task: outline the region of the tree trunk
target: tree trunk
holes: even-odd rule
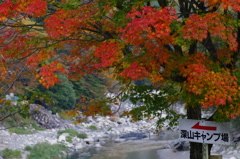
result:
[[[202,148],[202,143],[200,143],[190,142],[190,159],[202,159],[203,155]],[[201,120],[201,107],[199,106],[188,106],[187,111],[187,117],[188,119],[192,119]]]
[[[190,142],[190,159],[202,159],[203,155],[202,148],[202,143],[200,143]]]

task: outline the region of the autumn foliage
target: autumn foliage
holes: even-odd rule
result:
[[[183,83],[187,91],[198,95],[203,97],[199,102],[202,106],[202,107],[206,109],[210,107],[222,105],[232,105],[228,112],[233,112],[228,115],[227,113],[228,117],[235,117],[236,114],[238,114],[238,110],[232,106],[238,102],[239,92],[240,87],[239,86],[237,77],[231,75],[229,70],[222,68],[215,72],[211,67],[207,67],[211,62],[205,57],[203,53],[198,53],[189,58],[191,62],[184,63],[182,67],[182,75],[188,79]]]
[[[239,21],[240,2],[236,0],[204,0],[184,2],[180,1],[171,1],[172,6],[167,6],[167,1],[158,1],[158,5],[154,7],[148,0],[138,1],[133,0],[121,2],[104,0],[84,1],[71,0],[67,1],[35,0],[7,0],[0,4],[0,72],[1,92],[4,97],[21,73],[30,73],[39,83],[48,88],[59,82],[57,73],[61,72],[72,78],[79,78],[83,75],[101,71],[108,71],[112,73],[114,78],[124,83],[146,79],[150,81],[157,90],[160,85],[174,85],[181,90],[178,94],[179,99],[184,100],[183,96],[187,94],[191,100],[183,101],[189,105],[196,98],[198,104],[204,108],[216,107],[222,116],[234,118],[240,115],[239,106],[239,68],[238,64],[240,36]],[[57,53],[62,49],[66,49],[70,51],[63,56]],[[100,109],[90,106],[92,112]]]
[[[14,17],[16,18],[22,14],[26,14],[33,17],[37,17],[42,16],[46,14],[47,6],[47,2],[43,0],[31,0],[27,1],[23,0],[16,1],[6,0],[5,2],[0,5],[0,20],[3,21]]]

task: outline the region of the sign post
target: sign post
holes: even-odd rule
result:
[[[208,144],[203,144],[203,159],[209,159],[208,148]]]
[[[188,141],[192,142],[203,143],[203,153],[204,159],[208,159],[209,158],[208,153],[208,144],[220,144],[229,145],[231,144],[230,129],[230,124],[227,122],[223,123],[219,123],[211,121],[198,120],[186,119],[180,119],[179,122],[179,128],[180,134],[179,139],[183,141]]]

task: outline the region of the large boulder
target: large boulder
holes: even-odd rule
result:
[[[65,127],[64,123],[65,123],[58,115],[52,114],[52,112],[51,111],[44,108],[43,106],[35,104],[30,104],[30,106],[29,113],[30,113],[32,118],[35,120],[38,125],[44,128],[49,129],[56,128]]]

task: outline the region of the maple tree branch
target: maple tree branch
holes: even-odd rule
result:
[[[113,19],[106,15],[102,16],[105,17],[110,20],[113,21]]]
[[[11,113],[1,118],[0,117],[0,121],[2,121],[9,117],[17,114],[21,112],[23,110],[19,110],[13,113]]]
[[[194,0],[178,0],[178,2],[180,10],[180,17],[188,18],[191,14],[199,12],[200,9],[202,13],[212,12],[213,10],[208,11],[207,8],[206,6],[205,8],[204,2],[202,2]]]
[[[13,116],[22,112],[28,105],[25,105],[22,109],[18,109],[18,110],[12,113],[10,113],[7,115],[1,118],[0,117],[0,121],[2,121],[11,116]],[[8,129],[14,127],[16,126],[14,126],[10,127],[4,129]],[[4,130],[2,129],[0,129],[0,130]]]
[[[95,26],[94,24],[91,24],[93,27],[97,29],[98,30],[96,30],[85,28],[82,29],[93,32],[103,36],[105,39],[103,41],[107,39],[111,39],[114,38],[112,34],[111,33],[107,31],[103,32],[102,24],[100,22],[96,22]]]
[[[92,38],[89,40],[93,40],[93,39],[100,42],[106,40],[105,38],[102,39],[98,38],[95,36],[94,35],[82,32],[78,32],[81,34]],[[87,39],[79,39],[80,41],[85,40]]]
[[[0,32],[0,34],[3,34],[11,30],[11,28],[10,28],[7,30],[4,29],[8,28],[5,26],[1,26],[0,30],[4,30],[2,32]]]
[[[62,42],[63,41],[75,40],[80,41],[90,41],[94,40],[98,41],[102,41],[106,40],[105,38],[101,39],[96,38],[94,35],[90,34],[84,33],[84,35],[92,37],[89,39],[83,39],[75,38],[71,38],[70,39],[71,35],[70,36],[63,39],[57,40],[52,43],[49,44],[45,44],[44,46],[32,48],[28,49],[28,51],[34,51],[30,54],[29,54],[26,56],[19,58],[14,62],[12,63],[15,63],[27,58],[31,56],[37,52],[42,49],[45,49],[55,45]],[[0,46],[0,47],[4,47],[2,46]],[[17,38],[16,36],[15,38]]]
[[[191,0],[192,9],[195,11],[199,9],[203,11],[204,12],[205,12],[207,8],[205,7],[204,2],[199,1]],[[195,4],[196,7],[194,7]],[[194,5],[193,6],[193,4],[194,4]]]
[[[33,48],[37,50],[35,50],[30,54],[26,56],[19,58],[9,64],[12,64],[17,63],[31,56],[40,50],[39,48]],[[34,49],[30,49],[28,50],[32,50]]]
[[[17,25],[13,25],[2,23],[2,26],[14,28],[20,28],[31,27],[31,29],[34,27],[44,27],[44,25],[38,24],[37,23],[33,24],[27,24]]]
[[[64,41],[68,41],[72,40],[77,41],[93,41],[95,39],[93,38],[86,39],[74,38],[69,38],[65,40],[61,40]],[[103,41],[104,41],[104,40],[103,39]]]
[[[123,8],[123,4],[121,0],[116,0],[116,8],[119,8],[117,9],[122,10]]]
[[[7,23],[7,24],[3,22],[0,23],[1,24],[0,26],[2,26],[14,28],[26,28],[30,29],[28,31],[32,30],[31,29],[39,31],[44,31],[44,26],[43,24],[38,24],[40,23],[36,22],[33,24],[23,24],[20,22],[18,21],[23,19],[24,18],[21,18],[19,19],[14,20],[16,19],[10,19],[15,22],[15,24],[14,22],[11,26],[11,23]],[[54,13],[50,13],[52,14],[47,14],[40,18],[38,19],[41,21],[42,21],[47,17],[48,17]],[[35,28],[33,27],[42,27],[43,29]],[[31,22],[33,22],[32,20]]]
[[[212,41],[210,33],[209,32],[207,38],[203,39],[203,41],[201,43],[208,51],[210,53],[210,57],[215,63],[217,60],[217,59],[216,55],[217,51],[215,46]]]
[[[23,68],[22,68],[14,79],[10,86],[5,90],[3,94],[1,94],[1,97],[5,96],[8,92],[13,86],[19,77],[22,73],[26,67],[26,66],[25,64]]]
[[[181,54],[183,57],[183,51],[181,46],[177,45],[175,45],[174,48],[176,51],[177,52]]]
[[[28,49],[28,51],[34,51],[32,53],[28,55],[17,59],[16,61],[18,62],[31,56],[37,52],[42,49],[45,49],[53,46],[62,42],[63,41],[74,40],[78,40],[80,39],[71,39],[67,37],[66,38],[54,41],[55,42],[50,43],[50,44],[46,42],[46,44],[44,46],[32,48]],[[80,40],[82,41],[83,41],[85,40]]]
[[[95,33],[98,33],[99,35],[100,31],[87,28],[84,28],[84,27],[80,29],[88,31]]]
[[[95,58],[93,57],[91,58],[80,67],[79,70],[83,70],[84,67],[88,65],[86,64],[88,64]]]
[[[159,5],[163,8],[167,6],[167,0],[158,0]]]
[[[189,11],[193,10],[191,9],[195,10],[195,6],[194,8],[193,4],[195,1],[196,0],[191,0],[189,3],[189,7],[186,9]]]
[[[185,18],[189,17],[190,13],[189,11],[188,13],[187,7],[186,9],[187,4],[186,0],[178,0],[179,6],[180,6],[181,18],[183,16]]]
[[[8,41],[5,45],[1,45],[0,47],[4,47],[8,45],[14,41],[12,40],[15,40],[18,36],[19,35],[23,32],[20,32],[15,35],[13,35],[13,37],[10,41],[9,39],[9,43]]]
[[[122,102],[119,102],[121,103],[117,106],[119,106],[118,109],[111,113],[114,114],[118,113],[120,109],[122,106]]]
[[[9,43],[8,41],[5,45],[0,46],[0,47],[4,47],[8,45],[21,34],[27,30],[23,30],[21,31],[15,35],[13,35],[13,37],[10,41],[9,39]],[[22,25],[22,27],[27,26],[29,32],[32,28],[33,30],[33,27],[36,25]],[[10,28],[11,27],[15,28],[13,27],[20,27],[18,26],[9,25]],[[3,22],[4,26],[3,24],[4,27],[8,27],[8,26],[8,25],[4,24]],[[35,29],[38,30],[39,32],[39,29]],[[35,24],[37,24],[36,22]]]
[[[193,54],[197,53],[197,41],[195,41],[195,43],[194,41],[192,45],[191,43],[189,50],[189,54]]]

